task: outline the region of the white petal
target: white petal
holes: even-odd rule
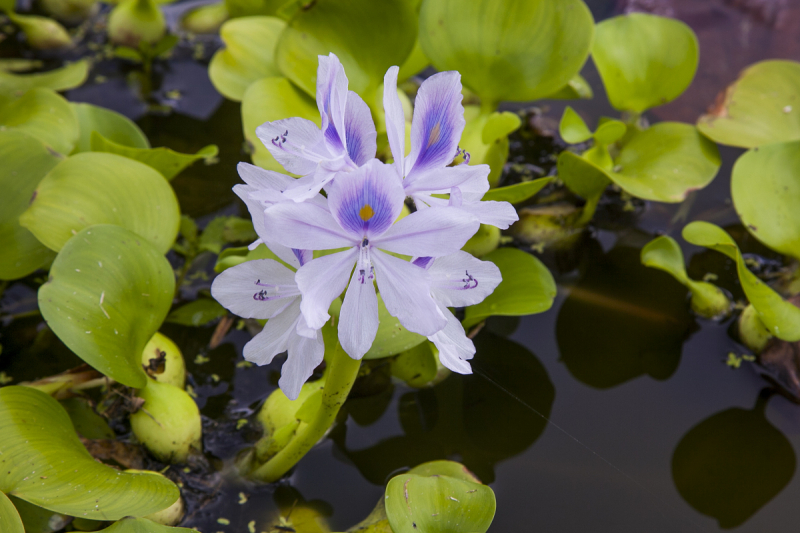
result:
[[[221,273],[214,279],[211,289],[212,296],[223,306],[241,317],[265,319],[270,318],[279,313],[297,297],[300,293],[295,283],[295,273],[274,260],[266,259],[248,261],[227,269]],[[256,299],[256,295],[266,289],[271,298],[266,300]],[[275,286],[269,288],[257,284],[258,281]]]
[[[378,287],[385,305],[390,314],[398,319],[404,327],[410,331],[426,336],[431,335],[443,328],[446,324],[445,318],[430,294],[430,281],[427,271],[408,262],[373,249],[372,254],[372,260],[375,266]]]
[[[272,206],[266,210],[264,218],[265,233],[271,240],[288,247],[305,250],[322,250],[340,248],[351,246],[357,242],[340,227],[329,211],[315,204],[307,203],[286,202]]]
[[[355,165],[360,166],[375,157],[377,149],[376,138],[376,130],[369,107],[356,93],[349,91],[347,99],[344,124],[345,132],[345,141],[348,155]]]
[[[383,101],[385,114],[386,132],[394,161],[394,165],[400,178],[404,178],[405,132],[405,120],[403,108],[397,93],[397,78],[399,70],[398,66],[392,66],[387,71],[384,78],[384,97]]]
[[[321,328],[330,317],[328,310],[333,300],[340,295],[345,288],[358,255],[358,248],[351,249],[314,259],[299,269],[295,278],[303,296],[301,305],[302,313],[309,327],[316,329]]]
[[[296,334],[295,327],[300,315],[300,305],[296,299],[286,310],[268,321],[262,331],[246,344],[243,350],[243,355],[246,360],[261,365],[265,365],[271,362],[274,356],[287,350],[290,338]]]
[[[331,157],[324,143],[322,132],[312,121],[297,117],[265,123],[256,128],[256,134],[261,141],[277,161],[289,172],[300,175],[305,175],[313,171],[320,161]]]
[[[353,275],[347,290],[341,309],[338,328],[339,339],[343,349],[354,359],[361,359],[370,348],[375,338],[379,324],[377,299],[371,273],[366,273],[362,277],[357,270]]]
[[[458,251],[450,255],[438,258],[433,263],[428,270],[431,280],[432,293],[435,300],[448,307],[464,307],[479,303],[492,293],[502,280],[499,268],[492,262],[479,260],[467,252]]]
[[[460,209],[474,216],[480,223],[495,226],[501,229],[506,229],[519,218],[515,208],[509,202],[501,201],[479,201],[468,203],[462,203]]]
[[[281,376],[278,383],[281,389],[290,400],[295,400],[299,395],[302,386],[313,373],[314,369],[324,360],[324,345],[321,333],[316,329],[316,335],[312,338],[296,335],[290,336],[288,344],[288,357],[281,370]],[[301,316],[300,321],[303,321]]]
[[[441,330],[427,338],[434,343],[439,351],[439,359],[444,366],[453,371],[462,374],[471,374],[472,370],[470,365],[467,361],[473,358],[475,352],[475,348],[473,343],[466,335],[462,325],[450,311],[445,308],[441,310],[447,317],[447,325]]]
[[[476,233],[480,225],[474,217],[458,208],[452,207],[435,207],[421,210],[407,216],[393,225],[382,235],[372,241],[376,246],[397,253],[412,256],[428,256],[437,257],[451,253],[462,248],[469,238]]]
[[[289,176],[272,171],[267,170],[245,162],[240,162],[237,166],[237,171],[244,182],[255,189],[272,190],[279,192],[284,190],[296,180]]]
[[[402,182],[407,195],[411,196],[417,192],[427,192],[448,193],[453,186],[464,186],[468,194],[485,183],[484,194],[489,188],[488,178],[489,170],[489,165],[471,165],[462,164],[451,167],[436,168],[425,172],[416,173]]]

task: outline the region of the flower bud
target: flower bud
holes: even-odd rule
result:
[[[116,44],[137,48],[141,42],[153,44],[162,38],[166,30],[166,22],[163,14],[154,0],[124,0],[111,11],[108,21],[108,34],[111,41]]]
[[[222,24],[230,17],[224,2],[219,3],[202,6],[188,12],[181,22],[182,27],[188,31],[197,34],[212,34],[217,33]]]
[[[94,8],[97,4],[97,0],[40,0],[40,4],[46,12],[61,21],[67,24],[77,24],[88,18]]]
[[[757,311],[750,303],[742,312],[738,320],[738,328],[740,341],[749,348],[756,354],[758,354],[763,351],[772,336],[758,316]]]
[[[29,44],[33,49],[46,50],[65,48],[70,48],[74,46],[70,36],[64,27],[56,21],[45,17],[29,15],[20,15],[12,13],[8,13],[9,19],[15,24],[20,27],[21,31],[25,34]]]
[[[193,399],[183,390],[173,385],[148,379],[146,387],[138,391],[138,396],[145,401],[141,409],[131,415],[130,419],[133,432],[139,441],[160,461],[170,463],[184,463],[192,451],[201,449],[202,426],[199,410]]]
[[[185,389],[186,369],[183,357],[177,345],[167,337],[157,332],[150,340],[145,347],[142,354],[142,364],[150,377],[159,382],[173,385],[181,389]]]

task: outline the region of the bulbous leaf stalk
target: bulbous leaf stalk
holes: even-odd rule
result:
[[[218,3],[202,6],[189,12],[181,21],[182,27],[188,31],[197,34],[212,34],[217,33],[222,24],[231,17],[224,2]]]
[[[154,0],[124,0],[110,14],[108,22],[108,34],[112,43],[137,48],[141,42],[152,44],[158,41],[164,36],[166,29],[165,17]]]
[[[767,328],[759,318],[756,310],[751,303],[744,308],[738,320],[738,328],[739,338],[741,342],[756,354],[761,353],[764,349],[769,341],[772,337]]]
[[[72,48],[74,44],[70,36],[64,27],[54,20],[45,17],[29,15],[20,15],[12,13],[8,13],[9,19],[15,24],[24,32],[31,47],[40,50],[47,50],[67,48]]]

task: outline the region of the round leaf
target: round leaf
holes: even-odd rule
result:
[[[635,134],[623,147],[617,159],[615,171],[609,175],[614,182],[631,195],[643,199],[671,203],[683,202],[689,192],[704,188],[713,180],[720,166],[720,156],[716,145],[700,134],[694,126],[675,122],[662,122]]]
[[[800,259],[800,175],[800,141],[785,143],[773,144],[750,150],[740,157],[734,165],[731,182],[731,191],[735,208],[745,226],[757,238],[772,249]]]
[[[514,248],[500,248],[482,257],[492,262],[501,270],[502,281],[494,291],[482,303],[466,308],[463,326],[468,328],[493,315],[512,316],[526,315],[543,312],[551,307],[556,294],[555,282],[547,267],[532,255]]]
[[[483,196],[482,200],[487,201],[506,201],[513,204],[520,203],[533,196],[550,183],[554,181],[554,177],[546,177],[519,183],[509,186],[491,189]]]
[[[581,116],[568,105],[564,111],[562,118],[559,124],[559,134],[564,141],[571,144],[575,144],[582,143],[588,140],[592,137],[592,133]]]
[[[77,142],[79,134],[79,125],[76,113],[65,99],[51,90],[42,88],[36,88],[30,90],[21,97],[8,103],[0,109],[0,128],[5,129],[14,128],[25,132],[39,139],[54,150],[62,154],[69,154]]]
[[[77,115],[80,126],[80,136],[73,153],[91,151],[91,136],[93,132],[97,132],[109,140],[122,145],[137,148],[149,148],[150,144],[142,130],[132,121],[123,115],[111,110],[85,103],[69,103]]]
[[[7,533],[25,533],[24,527],[21,519],[15,507],[5,494],[0,491],[0,531]]]
[[[490,115],[482,131],[482,143],[488,144],[507,136],[511,133],[519,128],[521,124],[521,120],[518,114],[507,111],[495,112]]]
[[[370,349],[364,356],[364,360],[373,359],[377,359],[397,354],[411,349],[425,341],[425,337],[409,331],[403,327],[397,319],[389,314],[379,293],[378,298],[378,308],[379,324],[376,336]]]
[[[349,89],[361,95],[367,103],[372,103],[376,89],[382,84],[387,69],[394,65],[402,65],[409,56],[416,41],[417,19],[413,2],[406,0],[349,0],[345,2],[334,0],[317,0],[299,11],[280,36],[275,55],[278,66],[283,74],[311,95],[316,95],[316,75],[319,55],[336,54],[342,62],[349,81]]]
[[[389,522],[394,533],[482,533],[486,532],[491,524],[496,508],[495,496],[492,490],[484,485],[442,475],[429,477],[411,474],[405,474],[392,478],[387,486],[385,499],[386,511]]]
[[[193,529],[166,526],[154,522],[145,518],[132,518],[128,517],[118,521],[108,527],[97,532],[98,533],[196,533],[197,530]]]
[[[42,314],[49,326],[68,347],[86,362],[113,379],[132,387],[140,388],[146,386],[145,374],[141,365],[141,354],[146,344],[159,328],[169,310],[174,292],[174,274],[166,258],[146,240],[121,227],[112,225],[97,225],[83,230],[65,244],[52,266],[49,281],[39,288],[38,299]]]
[[[742,72],[738,80],[728,87],[724,94],[720,95],[717,103],[709,113],[700,117],[697,124],[698,128],[704,135],[721,144],[749,148],[771,143],[800,140],[800,63],[792,61],[771,60],[754,64]]]
[[[598,24],[592,48],[592,56],[603,81],[610,103],[618,110],[640,113],[650,108],[668,103],[684,92],[691,82],[697,69],[699,54],[697,38],[689,26],[677,20],[643,13],[631,13],[606,20]]]
[[[37,87],[49,88],[55,91],[61,91],[75,88],[83,84],[88,76],[90,64],[88,60],[81,60],[57,69],[42,73],[28,74],[15,74],[0,69],[0,95],[20,96],[30,89]]]
[[[53,252],[40,243],[30,231],[20,226],[18,219],[28,206],[37,185],[46,174],[59,163],[60,158],[50,150],[40,141],[21,131],[0,131],[0,159],[3,163],[0,167],[0,188],[3,192],[0,196],[0,251],[0,279],[17,279],[23,277],[44,266],[54,258]]]
[[[581,0],[475,0],[467,3],[462,0],[425,0],[421,6],[419,22],[419,40],[424,52],[438,70],[458,70],[462,75],[463,82],[483,100],[495,106],[500,100],[525,101],[543,98],[562,89],[579,71],[587,59],[594,29],[592,14]]]
[[[627,131],[627,126],[621,121],[612,119],[601,123],[593,135],[596,142],[601,145],[608,145],[615,142],[624,136]]]
[[[125,473],[96,461],[81,444],[67,414],[57,401],[46,394],[28,387],[11,386],[0,389],[0,448],[4,452],[0,461],[0,490],[41,507],[73,516],[95,520],[114,520],[127,516],[144,516],[160,510],[172,504],[180,496],[177,487],[164,477],[147,473]]]
[[[557,160],[558,176],[570,190],[587,200],[601,195],[610,182],[608,173],[581,156],[569,151],[562,151]]]
[[[162,175],[148,166],[121,156],[107,153],[88,152],[74,155],[61,162],[38,184],[33,201],[20,218],[20,223],[31,231],[45,246],[57,251],[79,230],[95,224],[117,224],[147,239],[163,254],[169,250],[177,234],[180,216],[178,202],[172,189]]]
[[[274,61],[274,54],[277,41],[286,24],[283,20],[273,17],[261,16],[238,18],[225,22],[220,29],[220,35],[226,46],[215,53],[209,65],[209,76],[214,86],[222,94],[233,101],[241,101],[246,90],[252,83],[264,77],[281,75]]]

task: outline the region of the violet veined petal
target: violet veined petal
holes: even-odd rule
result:
[[[303,202],[319,196],[320,191],[335,177],[337,171],[328,169],[324,164],[320,164],[314,172],[298,179],[282,193],[286,200],[291,200],[297,202]]]
[[[356,166],[361,166],[376,156],[377,146],[376,139],[377,135],[376,130],[369,107],[356,92],[350,91],[347,96],[344,121],[345,140],[348,156]]]
[[[357,269],[353,274],[347,289],[340,313],[338,329],[338,335],[342,347],[351,358],[358,360],[369,350],[375,338],[379,323],[377,298],[373,282],[374,276],[371,272],[365,272],[362,276]]]
[[[469,238],[476,233],[480,225],[474,217],[458,208],[452,207],[436,207],[421,210],[411,214],[394,224],[380,237],[372,240],[373,245],[388,251],[411,256],[427,256],[438,257],[452,253],[462,248]]]
[[[474,216],[480,223],[495,226],[501,229],[506,229],[519,218],[515,208],[509,202],[489,201],[479,201],[468,203],[462,203],[460,209]]]
[[[390,227],[400,214],[405,196],[400,181],[396,179],[393,169],[377,160],[373,159],[363,166],[352,172],[339,174],[329,190],[328,203],[331,214],[342,228],[360,242],[364,237],[370,239],[381,234]]]
[[[412,196],[417,192],[425,192],[448,193],[452,187],[468,184],[468,191],[474,189],[481,180],[485,182],[487,191],[489,187],[488,179],[489,165],[468,165],[462,164],[457,166],[439,168],[417,173],[413,177],[405,179],[403,185],[407,196]]]
[[[490,187],[488,180],[488,176],[490,167],[487,165],[466,165],[462,164],[457,166],[470,166],[481,171],[477,172],[468,179],[458,185],[462,195],[462,199],[464,203],[468,203],[481,200]]]
[[[313,373],[314,369],[324,360],[324,343],[320,331],[315,329],[315,335],[311,338],[294,334],[289,338],[287,359],[281,369],[281,376],[278,382],[279,387],[290,400],[295,400],[299,395],[302,386]],[[304,322],[301,315],[298,322]]]
[[[431,335],[446,326],[446,319],[431,296],[430,291],[430,281],[426,271],[406,261],[373,249],[372,254],[372,261],[375,266],[378,287],[385,305],[390,314],[396,317],[404,327],[410,331],[426,336]]]
[[[428,338],[438,348],[440,362],[449,369],[460,374],[471,374],[472,370],[468,360],[473,358],[475,352],[475,348],[473,343],[466,335],[462,325],[457,319],[447,308],[440,309],[447,318],[447,325],[441,330]]]
[[[333,300],[344,291],[359,253],[359,249],[355,247],[348,250],[321,257],[314,259],[299,269],[295,277],[302,296],[301,310],[308,326],[314,329],[320,329],[330,317],[328,310]]]
[[[402,179],[405,175],[404,169],[405,149],[405,120],[403,108],[397,93],[397,79],[400,67],[392,66],[387,71],[384,78],[384,96],[383,100],[384,106],[386,130],[391,151],[398,176]]]
[[[320,250],[340,248],[352,246],[361,240],[357,237],[353,237],[341,229],[331,213],[317,205],[306,203],[285,202],[287,203],[277,204],[267,209],[264,215],[264,225],[266,233],[276,242],[288,247],[304,250]]]
[[[295,327],[297,321],[300,317],[300,304],[296,299],[285,311],[268,320],[262,331],[246,344],[243,350],[243,355],[245,359],[258,365],[265,365],[271,362],[274,356],[287,350],[291,337],[296,335]]]
[[[274,260],[264,259],[248,261],[226,269],[215,278],[211,288],[212,296],[224,307],[241,317],[265,319],[271,318],[284,310],[300,293],[295,282],[295,273]]]
[[[317,73],[316,99],[322,120],[322,132],[328,149],[336,155],[345,153],[344,134],[345,130],[344,121],[348,90],[348,81],[343,68],[336,54],[330,53],[329,56],[318,56],[319,62]]]
[[[446,166],[453,161],[465,124],[461,87],[461,77],[458,72],[449,71],[435,74],[422,83],[415,99],[415,107],[412,120],[411,139],[411,150],[405,164],[407,178],[412,177],[415,173]]]
[[[452,254],[437,258],[427,270],[431,280],[431,291],[435,300],[448,307],[464,307],[479,303],[492,293],[502,280],[502,276],[498,267],[493,262],[480,260],[466,252],[460,250]]]
[[[324,143],[322,132],[311,120],[296,117],[270,122],[266,122],[256,128],[256,134],[275,159],[289,172],[300,175],[305,175],[313,171],[321,160],[330,159],[331,157]]]

